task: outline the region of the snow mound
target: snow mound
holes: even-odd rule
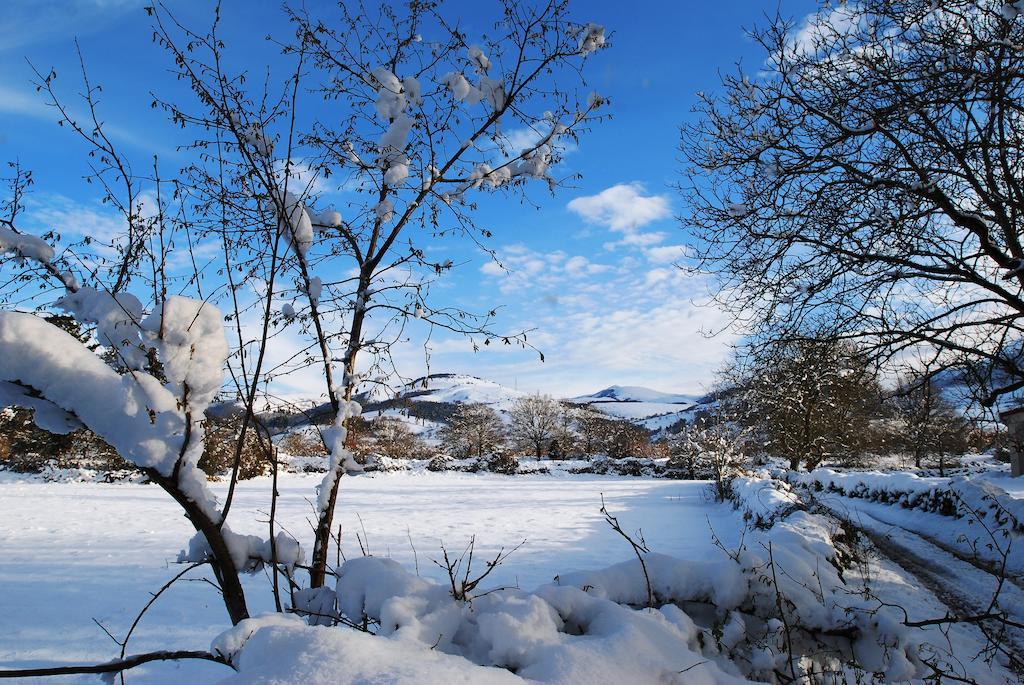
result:
[[[510,589],[484,593],[467,602],[453,600],[449,587],[411,574],[398,563],[387,558],[366,557],[349,560],[341,568],[337,587],[340,612],[350,621],[380,626],[376,637],[341,628],[305,628],[277,625],[251,632],[250,626],[239,626],[215,641],[215,646],[231,646],[227,655],[241,672],[224,683],[467,683],[634,683],[638,685],[673,683],[746,683],[727,658],[709,658],[699,652],[700,630],[684,612],[672,604],[659,609],[637,610],[572,586],[545,585],[533,593]]]
[[[752,521],[758,527],[769,527],[775,519],[801,507],[799,499],[788,484],[772,478],[766,473],[736,476],[728,484],[737,507],[743,510],[745,518]]]
[[[265,627],[256,631],[247,642],[239,660],[240,672],[222,681],[222,685],[337,685],[383,683],[395,685],[498,685],[524,682],[521,678],[501,669],[478,666],[462,658],[430,649],[429,645],[408,641],[390,640],[351,630],[281,624]]]

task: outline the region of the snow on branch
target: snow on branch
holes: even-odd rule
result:
[[[0,379],[27,386],[56,405],[73,414],[114,447],[123,456],[139,466],[152,468],[164,475],[170,475],[184,440],[184,422],[175,397],[151,375],[141,372],[121,376],[70,334],[34,315],[7,311],[0,314]]]
[[[48,263],[54,258],[54,249],[47,243],[38,237],[17,232],[4,226],[0,226],[0,252],[11,253],[26,259],[31,259],[40,263]]]
[[[140,323],[141,306],[133,296],[115,296],[85,288],[62,303],[82,319],[98,322],[101,342],[118,350],[129,371],[119,374],[72,335],[35,315],[17,312],[0,312],[0,389],[19,405],[37,407],[50,405],[68,413],[70,417],[49,410],[36,413],[46,426],[73,427],[76,419],[114,447],[120,455],[140,467],[174,480],[175,486],[214,520],[218,519],[216,501],[197,465],[203,450],[203,419],[205,410],[221,386],[224,363],[229,352],[217,307],[183,297],[172,297]],[[147,359],[142,339],[157,350],[166,384],[141,369]]]

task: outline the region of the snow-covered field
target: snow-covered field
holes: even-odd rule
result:
[[[978,525],[935,511],[933,494],[954,488],[966,502],[997,497],[1003,511],[1017,511],[1024,488],[996,470],[965,480],[822,469],[784,482],[763,473],[735,479],[732,486],[738,508],[711,501],[707,482],[551,473],[515,476],[419,471],[370,474],[345,478],[337,511],[346,558],[339,598],[346,615],[402,616],[395,624],[380,618],[381,638],[342,629],[315,629],[282,617],[250,639],[245,625],[219,638],[218,645],[244,645],[240,673],[206,662],[151,664],[126,673],[126,682],[143,683],[271,683],[335,683],[343,669],[346,682],[521,682],[532,677],[550,683],[636,683],[743,682],[727,659],[771,659],[751,611],[774,594],[743,575],[757,570],[771,544],[784,574],[779,581],[795,615],[822,630],[859,625],[869,630],[858,651],[867,668],[901,680],[920,668],[898,655],[917,653],[916,643],[937,645],[937,662],[980,683],[1014,682],[1009,670],[977,658],[986,641],[974,625],[906,629],[897,623],[983,610],[998,581],[954,543]],[[0,472],[0,550],[0,668],[100,662],[117,656],[120,649],[103,629],[120,638],[155,591],[184,568],[175,560],[193,532],[176,507],[155,485],[52,482]],[[216,591],[197,568],[160,597],[135,629],[127,653],[172,649],[204,650],[230,625]],[[436,564],[443,546],[457,555],[475,535],[477,559],[491,559],[501,548],[526,543],[488,578],[490,586],[518,587],[530,593],[478,594],[468,614],[453,606],[447,587],[423,582],[447,580]],[[814,513],[792,508],[802,500],[832,509],[864,530],[875,544],[862,567],[853,565],[841,581],[834,570],[833,525]],[[278,524],[309,547],[312,491],[321,476],[288,473],[279,482]],[[229,519],[235,532],[265,536],[270,480],[242,481]],[[643,530],[652,587],[665,606],[642,611],[644,584],[630,546],[608,526],[600,511],[602,499],[630,533]],[[707,597],[720,607],[720,651],[700,652],[691,620],[677,606],[692,607]],[[1012,620],[1023,620],[1024,585],[1013,553],[1000,602]],[[458,615],[472,616],[480,638],[452,651],[438,626]],[[245,579],[251,615],[273,610],[269,579],[263,573]],[[746,632],[756,647],[742,654],[729,647]],[[869,577],[878,600],[850,592]],[[568,628],[585,615],[590,622],[581,638]],[[887,608],[872,622],[881,601],[900,605],[908,614]],[[94,683],[96,676],[71,676],[60,683]],[[884,633],[898,650],[874,650]],[[745,593],[751,598],[742,621],[736,609]],[[552,606],[566,625],[552,633]],[[1024,636],[1009,632],[1007,646],[1015,650]],[[523,670],[479,666],[487,663],[521,664]],[[744,527],[744,513],[763,526],[761,530]],[[886,493],[899,493],[898,500],[886,505]],[[225,484],[213,485],[223,501]]]
[[[506,476],[426,472],[386,474],[346,478],[339,501],[337,521],[342,524],[345,554],[359,556],[357,536],[364,537],[373,556],[390,556],[423,575],[439,579],[442,572],[432,563],[442,544],[460,551],[474,534],[481,554],[527,541],[492,577],[496,585],[516,584],[529,591],[566,571],[601,568],[633,557],[630,548],[605,523],[599,511],[602,493],[610,511],[631,531],[640,528],[653,551],[699,560],[712,553],[709,523],[725,545],[736,545],[743,521],[730,506],[708,502],[705,483],[590,476]],[[0,530],[0,663],[9,668],[61,663],[93,663],[115,657],[120,650],[92,619],[99,621],[116,636],[122,636],[150,596],[182,568],[173,561],[193,532],[170,499],[157,487],[133,484],[47,483],[0,472],[0,508],[5,518]],[[167,648],[201,649],[230,624],[214,588],[203,582],[179,582],[158,600],[133,635],[128,653]],[[311,538],[308,499],[321,476],[286,474],[280,484],[279,523],[308,545]],[[141,667],[125,675],[129,683],[214,683],[230,673],[219,665],[188,662]],[[270,480],[243,481],[230,516],[235,531],[264,535]],[[273,609],[268,580],[261,575],[246,580],[252,614]],[[95,675],[59,679],[61,683],[97,683]]]

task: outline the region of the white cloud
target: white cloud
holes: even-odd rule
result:
[[[655,221],[671,216],[670,204],[667,197],[660,195],[644,195],[644,187],[640,183],[617,184],[595,195],[576,198],[570,201],[567,206],[569,210],[577,214],[589,222],[603,225],[615,232],[633,233],[639,228]]]
[[[278,184],[283,186],[287,180],[289,192],[304,197],[324,194],[330,190],[324,178],[311,168],[309,164],[303,158],[292,158],[288,174],[285,173],[285,160],[275,160],[274,169]]]
[[[835,36],[850,36],[858,26],[862,13],[847,3],[842,3],[827,12],[814,12],[806,16],[798,29],[789,36],[789,48],[793,54],[801,56],[816,55],[819,51],[819,46],[829,43],[834,43]]]
[[[534,351],[500,345],[490,347],[475,355],[466,355],[467,344],[455,344],[449,350],[432,344],[432,366],[435,371],[458,371],[478,375],[527,391],[539,391],[562,397],[585,394],[613,384],[638,385],[665,391],[697,394],[708,391],[714,383],[715,375],[728,357],[734,336],[728,333],[709,338],[707,333],[722,330],[728,322],[727,315],[719,310],[694,304],[687,294],[661,292],[662,304],[651,306],[651,300],[636,301],[609,288],[599,306],[592,302],[575,306],[559,294],[559,308],[545,317],[524,322],[538,328],[529,338],[544,353],[546,361],[542,363]],[[514,328],[519,322],[508,321],[508,329]]]
[[[580,255],[570,256],[561,251],[543,253],[519,244],[502,247],[497,254],[497,261],[489,260],[479,267],[479,271],[486,276],[499,279],[499,290],[505,294],[542,290],[550,291],[556,289],[563,291],[568,288],[576,290],[588,288],[587,278],[611,270],[610,265],[595,263]],[[548,304],[562,304],[561,291],[556,298],[551,298],[549,292],[542,296]]]
[[[618,244],[641,247],[652,246],[664,241],[669,236],[664,232],[655,231],[657,232],[637,232],[627,233],[623,239]]]
[[[32,88],[27,85],[21,88],[0,83],[0,112],[56,121],[58,117],[54,110],[46,105],[42,97]]]
[[[705,333],[725,330],[730,320],[725,312],[706,304],[708,283],[671,265],[686,249],[684,245],[667,245],[624,253],[615,265],[594,263],[588,255],[570,255],[556,263],[520,243],[498,251],[499,259],[511,272],[507,274],[498,269],[482,268],[505,297],[501,322],[502,328],[531,330],[530,339],[544,354],[547,361],[542,364],[534,351],[502,346],[499,352],[489,348],[477,356],[434,348],[432,362],[434,370],[469,372],[530,391],[538,390],[560,396],[583,394],[615,383],[641,385],[669,391],[698,393],[707,390],[714,381],[714,375],[728,355],[734,336],[728,331],[710,339]],[[526,276],[522,266],[544,259],[548,266],[538,273]]]
[[[518,156],[522,151],[533,149],[548,136],[551,130],[550,123],[544,129],[526,126],[509,130],[503,133],[501,140],[501,144],[506,153],[512,156]],[[559,157],[563,157],[577,149],[577,145],[572,138],[565,136],[556,138],[552,147]]]
[[[566,272],[572,275],[579,275],[585,273],[587,268],[590,263],[588,259],[582,256],[577,255],[567,260],[564,266]]]
[[[48,95],[36,91],[29,81],[18,83],[0,83],[0,113],[31,118],[54,123],[54,132],[60,131],[69,136],[67,140],[73,140],[72,136],[57,128],[57,123],[62,117],[55,107],[49,105]],[[144,149],[148,152],[160,152],[162,156],[175,155],[174,147],[163,142],[156,142],[153,135],[142,135],[115,123],[102,121],[103,132],[118,142]],[[71,97],[64,97],[64,103],[68,108],[69,117],[84,126],[91,127],[89,115]],[[81,147],[81,157],[85,157],[88,147]],[[0,35],[0,46],[4,42]]]
[[[486,261],[480,268],[481,273],[490,276],[503,276],[507,274],[507,270],[498,263],[494,261]]]
[[[645,275],[645,284],[649,286],[655,285],[663,282],[669,278],[673,273],[668,269],[658,268],[647,272]]]
[[[687,246],[679,244],[668,245],[653,247],[646,250],[645,253],[649,261],[656,264],[663,264],[672,263],[685,257],[688,251]]]

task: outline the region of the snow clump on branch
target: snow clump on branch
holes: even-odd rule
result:
[[[409,176],[409,160],[404,151],[415,119],[404,111],[408,105],[417,106],[422,103],[419,82],[411,76],[401,80],[386,67],[380,66],[371,73],[372,78],[379,84],[378,94],[375,107],[378,116],[391,123],[378,142],[379,153],[378,166],[385,171],[384,183],[391,186],[401,186]]]
[[[45,241],[35,236],[20,233],[0,225],[0,253],[12,253],[16,256],[25,259],[31,259],[41,263],[48,263],[54,258],[54,249]]]
[[[304,260],[313,240],[313,224],[308,210],[304,205],[300,197],[289,191],[285,192],[279,191],[277,195],[278,229],[279,233],[286,243],[293,248],[300,260]]]

